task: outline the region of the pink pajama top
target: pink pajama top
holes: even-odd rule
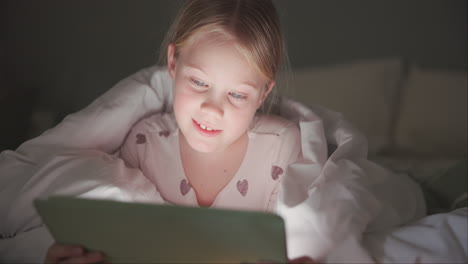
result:
[[[297,125],[280,117],[260,115],[254,118],[248,132],[249,141],[245,156],[238,170],[231,180],[220,192],[211,206],[211,208],[264,211],[273,211],[275,206],[278,195],[279,184],[285,175],[287,166],[300,158],[300,134]],[[166,202],[173,204],[199,207],[196,195],[185,175],[180,155],[179,144],[179,130],[173,114],[164,113],[151,116],[140,121],[131,129],[121,149],[121,156],[128,166],[140,169],[145,177],[151,181]]]

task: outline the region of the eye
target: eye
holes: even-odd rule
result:
[[[206,87],[209,85],[207,84],[206,83],[196,79],[192,78],[191,77],[191,81],[195,86],[200,87]]]
[[[238,100],[244,100],[248,97],[247,96],[239,93],[233,92],[229,92],[229,95],[235,99]]]

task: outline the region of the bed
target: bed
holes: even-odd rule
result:
[[[452,148],[444,150],[447,155],[430,158],[410,149],[413,139],[404,139],[408,134],[402,130],[417,123],[400,124],[394,115],[401,115],[403,120],[411,115],[397,113],[388,101],[402,102],[411,97],[411,76],[403,77],[402,60],[392,58],[373,61],[362,61],[320,69],[309,69],[295,73],[295,86],[322,87],[322,89],[295,89],[309,94],[282,95],[278,111],[280,115],[296,122],[301,129],[302,149],[306,162],[291,165],[289,175],[309,175],[307,184],[299,186],[292,181],[284,181],[284,194],[277,211],[285,219],[289,257],[295,257],[307,254],[328,263],[466,263],[468,259],[466,189],[462,188],[454,195],[443,188],[443,179],[448,179],[457,186],[466,178],[466,144],[454,152]],[[163,200],[139,170],[127,168],[118,157],[118,150],[130,127],[141,118],[157,111],[170,111],[172,102],[171,81],[164,69],[155,66],[143,69],[123,80],[84,109],[68,116],[57,126],[26,142],[14,151],[3,151],[0,155],[0,262],[41,262],[52,239],[32,206],[32,199],[56,194],[140,202],[157,202]],[[348,88],[347,92],[359,99],[338,102],[336,108],[326,96],[336,94],[336,90],[346,84]],[[429,145],[446,146],[448,142],[436,142],[429,137]],[[458,88],[456,98],[466,105],[459,94],[467,91]],[[389,96],[388,85],[395,85],[395,93]],[[384,100],[359,100],[363,95]],[[298,101],[293,98],[315,98],[309,102]],[[426,202],[424,197],[432,197],[434,202]],[[467,138],[456,138],[458,145]],[[315,100],[323,103],[325,107],[316,104]],[[428,208],[432,215],[425,216]],[[422,141],[421,146],[428,146]]]

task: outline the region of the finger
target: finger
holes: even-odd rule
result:
[[[304,256],[302,257],[300,257],[289,261],[288,263],[291,264],[316,264],[316,262],[312,259],[310,257]]]
[[[64,244],[54,243],[49,249],[46,256],[46,263],[57,263],[60,259],[64,258],[75,257],[82,255],[84,252],[83,248],[77,245]]]
[[[105,256],[102,252],[95,251],[91,251],[82,256],[71,258],[66,259],[58,263],[63,264],[88,264],[101,262],[103,261]]]

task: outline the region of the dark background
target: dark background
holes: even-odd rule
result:
[[[160,44],[173,16],[182,1],[168,0],[141,0],[135,1],[123,0],[75,1],[51,0],[2,0],[0,7],[0,150],[17,148],[19,144],[61,121],[67,114],[80,110],[120,80],[142,68],[156,63]],[[293,69],[316,67],[355,60],[394,56],[428,69],[467,70],[467,0],[407,0],[385,1],[367,0],[351,1],[329,0],[276,0],[276,4],[286,36],[290,59]]]

